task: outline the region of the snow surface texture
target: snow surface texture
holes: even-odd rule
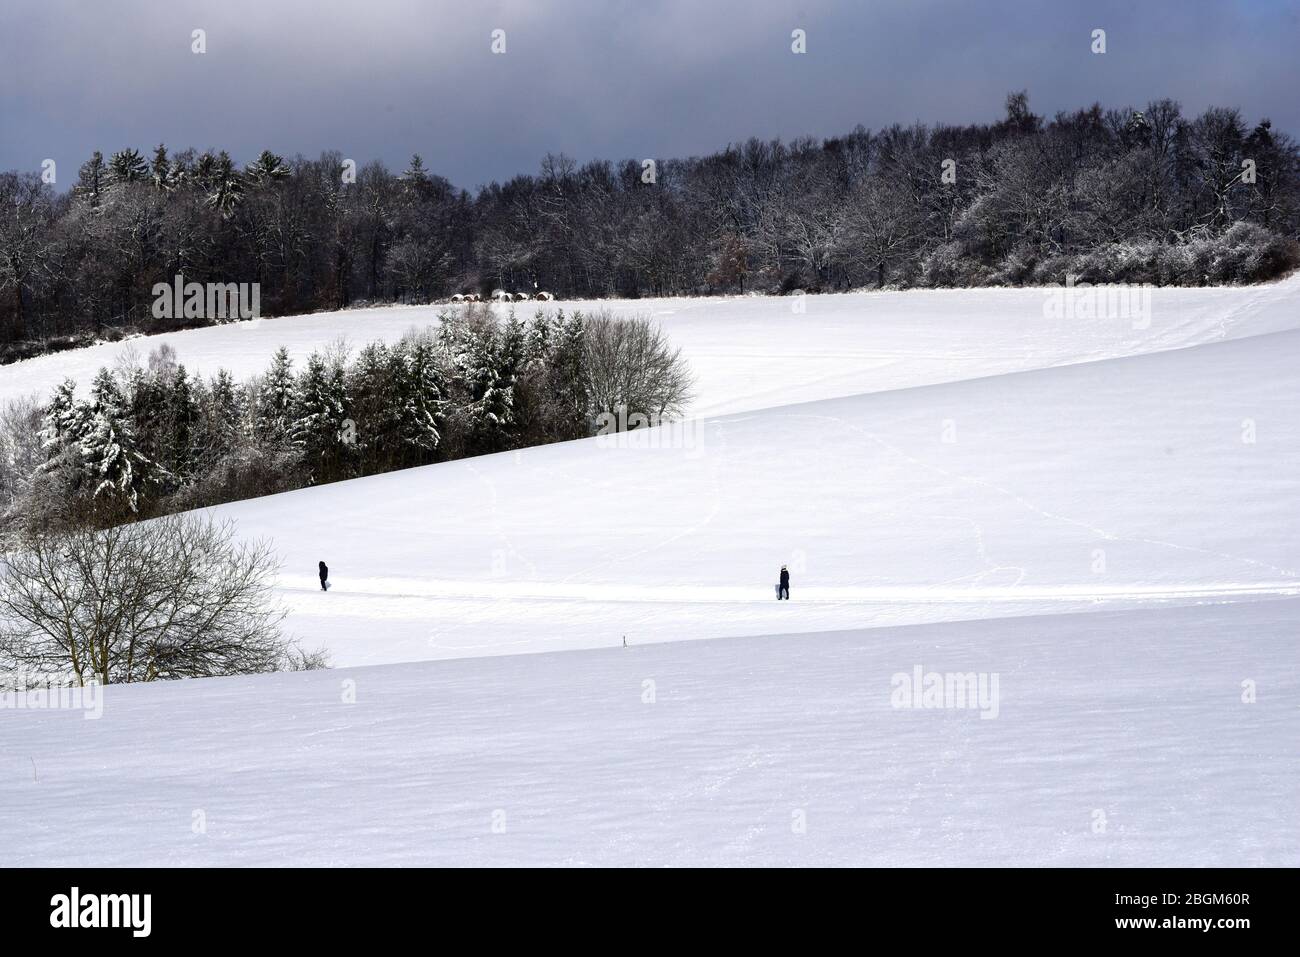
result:
[[[335,672],[110,688],[99,722],[65,711],[0,713],[0,862],[25,864],[734,863],[1221,865],[1300,863],[1297,640],[1300,512],[1300,279],[1265,287],[1154,291],[1149,321],[1045,318],[1043,290],[890,293],[808,298],[801,314],[786,299],[670,300],[609,304],[619,312],[651,311],[680,346],[699,378],[693,425],[477,458],[220,507],[245,536],[270,538],[286,561],[281,587],[294,633],[333,652]],[[189,369],[258,372],[281,342],[299,357],[346,332],[352,343],[398,336],[437,310],[401,307],[261,322],[169,335]],[[915,669],[1001,675],[997,719],[966,709],[893,709],[890,678]],[[120,344],[0,368],[0,397],[46,388],[67,374],[87,378]],[[792,568],[792,602],[773,600],[780,564]],[[318,559],[329,563],[334,587],[323,594],[313,576]]]
[[[1109,612],[399,665],[253,678],[109,687],[99,721],[71,711],[5,713],[0,724],[0,859],[7,865],[788,865],[1296,865],[1300,856],[1295,810],[1300,767],[1296,658],[1300,599],[1152,611]],[[984,720],[976,709],[899,709],[891,705],[892,678],[919,665],[927,670],[999,673],[998,717]],[[1257,680],[1258,701],[1243,704],[1241,681]]]

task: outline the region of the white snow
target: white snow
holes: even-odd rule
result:
[[[1300,600],[1282,600],[1152,611],[1109,612],[400,665],[287,675],[108,688],[99,721],[71,711],[0,711],[0,860],[6,865],[885,865],[1294,866],[1300,862],[1297,644]],[[894,709],[891,678],[919,666],[928,671],[997,672],[998,717],[984,720],[978,710]],[[1258,682],[1258,701],[1242,703],[1242,680]]]
[[[888,292],[786,297],[698,298],[555,302],[490,306],[499,315],[530,317],[537,311],[608,309],[617,314],[646,314],[658,321],[689,358],[699,381],[693,414],[709,415],[930,384],[1155,351],[1300,327],[1300,277],[1256,288],[1150,289],[1149,316],[1099,319],[1047,317],[1061,289],[995,289]],[[98,345],[0,366],[0,402],[27,395],[45,396],[66,376],[86,385],[101,366],[112,367],[128,352],[142,361],[159,343],[171,344],[189,371],[211,374],[224,366],[240,379],[264,372],[275,349],[285,345],[299,366],[311,352],[343,339],[354,347],[376,340],[393,341],[411,329],[435,323],[439,314],[464,306],[435,305],[386,307],[249,321]]]
[[[285,560],[284,590],[294,632],[329,647],[339,665],[616,645],[625,633],[642,642],[905,623],[1300,593],[1300,457],[1294,411],[1300,408],[1300,332],[1286,332],[1154,355],[706,419],[694,448],[610,447],[588,440],[450,463],[238,503],[216,509],[249,536],[271,538]],[[794,602],[775,604],[774,585],[780,564],[791,565]],[[330,565],[333,590],[323,594],[314,578],[319,559]],[[1242,441],[1247,418],[1255,423],[1255,443]]]
[[[693,424],[606,443],[593,439],[440,465],[223,506],[244,536],[270,538],[286,561],[280,589],[295,634],[331,650],[338,671],[107,689],[103,720],[61,711],[0,712],[0,861],[24,864],[734,863],[1219,865],[1300,863],[1297,636],[1300,596],[1300,279],[1245,289],[1154,290],[1149,321],[1046,318],[1043,289],[810,296],[799,314],[787,299],[666,300],[608,304],[619,311],[651,311],[680,346],[699,378]],[[282,341],[299,357],[345,332],[354,344],[399,334],[437,311],[418,306],[266,321],[168,336],[190,369],[258,372]],[[998,718],[963,710],[892,709],[890,677],[914,669],[1001,675]],[[47,388],[66,374],[87,378],[120,344],[0,368],[0,398]],[[792,602],[775,602],[773,589],[780,564],[792,567]],[[333,590],[320,592],[314,567],[329,563]],[[1257,682],[1257,702],[1243,702],[1243,681]],[[194,811],[204,812],[208,833],[192,834]]]

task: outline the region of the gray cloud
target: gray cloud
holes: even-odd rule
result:
[[[243,162],[265,147],[289,155],[335,149],[361,162],[379,158],[397,168],[418,151],[430,167],[465,188],[535,169],[543,153],[563,151],[580,159],[696,155],[748,137],[824,136],[897,122],[973,122],[996,118],[1007,90],[1028,88],[1035,111],[1048,114],[1100,101],[1105,106],[1141,105],[1154,98],[1173,97],[1192,113],[1210,105],[1240,106],[1250,122],[1264,116],[1300,136],[1299,6],[1292,0],[1093,0],[1087,3],[1022,0],[880,0],[853,2],[559,0],[302,2],[124,2],[96,5],[59,0],[0,13],[0,168],[36,169],[46,156],[57,159],[63,186],[91,151],[155,145],[225,148]],[[792,55],[789,32],[798,26],[808,33],[808,54]],[[494,28],[506,29],[508,53],[492,56],[488,36]],[[1107,30],[1108,52],[1098,57],[1088,50],[1093,28]],[[207,30],[208,53],[189,52],[194,28]]]

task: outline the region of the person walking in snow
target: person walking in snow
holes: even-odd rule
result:
[[[319,576],[322,590],[324,591],[328,589],[328,568],[324,561],[318,562],[319,568]]]
[[[778,600],[782,599],[789,600],[790,596],[789,591],[790,576],[786,565],[781,565],[778,594]]]

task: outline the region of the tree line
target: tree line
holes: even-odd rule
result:
[[[263,313],[281,315],[381,302],[425,302],[468,291],[549,289],[561,298],[840,290],[863,287],[956,286],[1082,281],[1193,284],[1265,281],[1300,264],[1300,157],[1295,140],[1265,119],[1250,126],[1237,109],[1212,108],[1190,118],[1170,99],[1140,109],[1091,107],[1046,118],[1033,114],[1024,92],[1009,95],[1003,119],[988,124],[893,126],[826,139],[750,140],[698,158],[578,162],[548,154],[538,171],[468,193],[427,169],[418,155],[396,174],[377,161],[358,168],[338,152],[289,160],[266,151],[241,169],[226,152],[129,148],[88,158],[63,194],[34,171],[0,173],[0,358],[13,359],[131,330],[157,332],[197,320],[152,316],[153,287],[181,275],[198,283],[258,283]]]
[[[298,368],[282,346],[261,375],[240,383],[224,368],[207,377],[191,374],[166,343],[155,348],[144,363],[131,354],[115,368],[100,368],[83,396],[73,380],[65,380],[46,401],[14,402],[0,413],[0,538],[117,524],[319,484],[465,457],[591,436],[621,408],[655,421],[680,413],[689,396],[690,377],[682,358],[648,319],[540,311],[529,322],[512,315],[500,322],[486,306],[447,312],[437,325],[409,332],[396,343],[371,342],[353,353],[342,343],[312,353]]]

